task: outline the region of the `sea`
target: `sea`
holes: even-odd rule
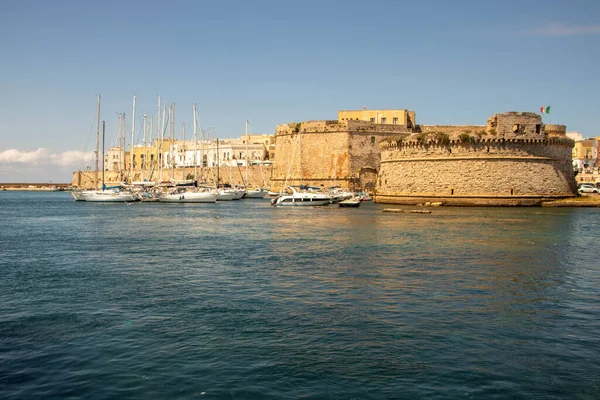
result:
[[[201,204],[124,203],[120,204],[75,202],[67,192],[0,192],[0,399],[596,399],[600,398],[600,208],[428,208],[432,214],[409,213],[415,206],[393,206],[363,202],[359,208],[322,207],[274,208],[267,199]],[[406,213],[382,213],[389,207],[402,208]]]

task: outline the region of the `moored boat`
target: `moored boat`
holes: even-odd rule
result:
[[[357,197],[354,197],[352,198],[340,201],[338,204],[339,204],[339,207],[350,207],[354,208],[359,207],[361,203],[361,199]]]
[[[214,191],[199,191],[187,190],[183,188],[177,188],[167,193],[163,194],[159,197],[159,202],[176,203],[216,203],[218,194]]]
[[[331,196],[322,193],[299,189],[292,186],[288,186],[289,192],[288,194],[282,194],[270,201],[273,206],[318,206],[329,205],[331,202]]]

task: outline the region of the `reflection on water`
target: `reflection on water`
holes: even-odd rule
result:
[[[0,272],[0,398],[94,397],[195,398],[202,396],[209,398],[532,398],[600,398],[599,273],[595,248],[600,212],[594,209],[486,208],[434,208],[432,214],[382,214],[383,206],[364,202],[359,209],[319,208],[273,208],[266,200],[193,205],[136,204],[130,205],[75,203],[63,193],[2,193],[0,197]]]

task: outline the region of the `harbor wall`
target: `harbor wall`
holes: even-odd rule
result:
[[[381,165],[376,191],[375,200],[382,203],[415,204],[431,201],[440,202],[447,205],[537,205],[546,200],[576,196],[576,186],[571,161],[572,140],[565,138],[534,139],[516,138],[509,139],[488,137],[475,142],[453,141],[449,143],[430,142],[426,143],[411,141],[383,145]]]
[[[227,183],[233,185],[244,185],[246,177],[246,167],[237,167],[223,166],[219,168],[215,167],[209,167],[197,168],[198,181],[210,184],[217,181],[217,174],[221,183]],[[255,187],[263,187],[268,186],[272,170],[272,166],[248,166],[248,178],[250,186]],[[79,188],[94,188],[95,176],[95,172],[87,170],[85,171],[74,171],[72,179],[72,186]],[[194,176],[194,167],[186,167],[184,168],[176,168],[172,171],[169,169],[164,169],[160,175],[163,182],[172,179],[180,180],[185,179],[192,179]],[[129,172],[124,173],[116,171],[105,171],[104,179],[106,185],[114,185],[129,180]],[[157,182],[159,181],[159,173],[155,172],[150,176],[147,170],[143,176],[142,170],[134,170],[134,174],[133,181],[151,180]],[[98,183],[97,187],[101,186],[102,174],[101,170],[98,174]]]

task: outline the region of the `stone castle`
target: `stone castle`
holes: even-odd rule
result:
[[[366,190],[374,193],[375,201],[383,203],[414,204],[430,201],[453,205],[536,205],[546,200],[576,196],[576,186],[571,161],[572,140],[566,137],[566,127],[562,125],[543,125],[540,114],[525,112],[508,112],[491,116],[485,125],[447,126],[416,124],[414,111],[402,110],[364,110],[340,111],[336,121],[314,121],[277,125],[275,159],[271,179],[271,190],[278,190],[287,185],[306,184],[321,187],[340,186],[354,190]]]

